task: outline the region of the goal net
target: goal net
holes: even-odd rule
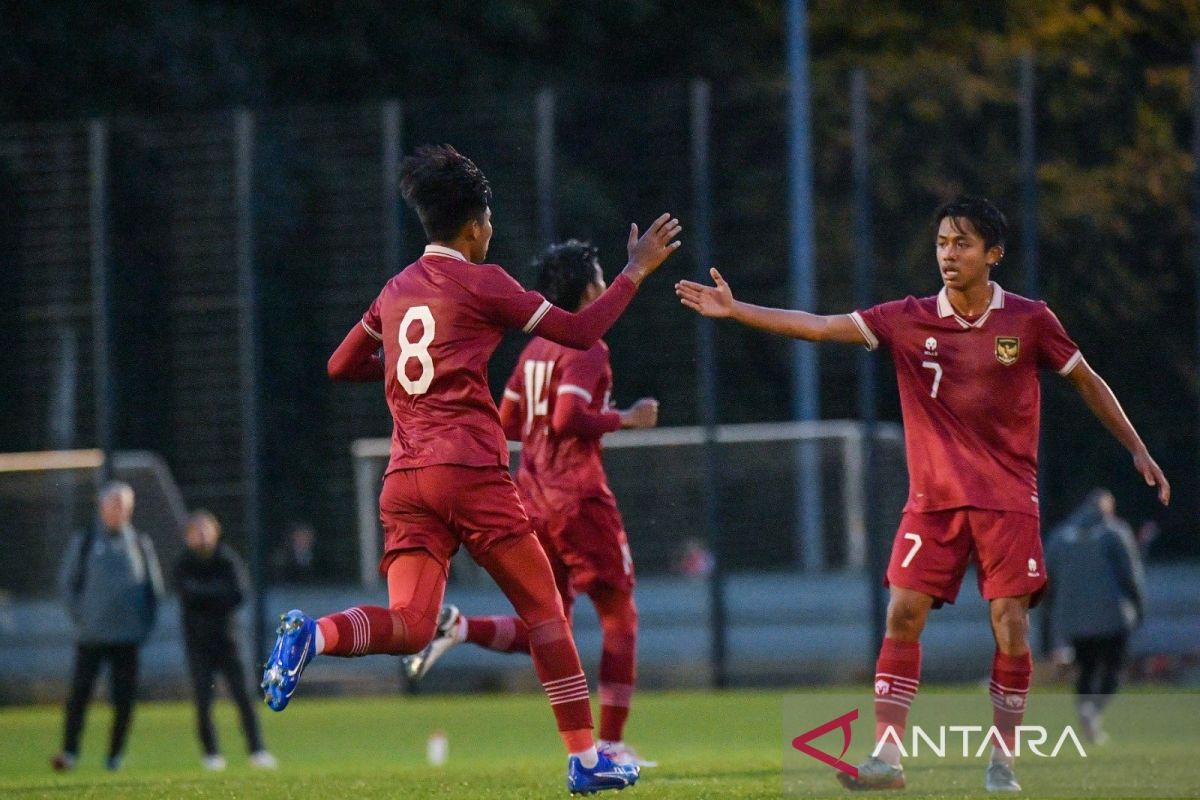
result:
[[[46,597],[54,594],[59,565],[73,533],[93,524],[97,514],[96,499],[102,480],[104,455],[99,449],[13,453],[0,453],[0,538],[5,552],[0,561],[0,592],[16,597]],[[162,564],[171,564],[182,548],[180,533],[186,518],[186,505],[170,471],[160,455],[146,451],[120,451],[113,454],[112,478],[130,483],[137,495],[133,523],[140,531],[151,536]]]
[[[866,564],[868,534],[889,542],[908,489],[901,427],[892,422],[876,425],[875,467],[869,477],[864,466],[863,425],[855,420],[718,425],[715,438],[720,533],[715,554],[730,571],[796,570],[803,563],[819,569],[862,569]],[[685,554],[700,545],[706,548],[705,430],[698,426],[612,432],[604,438],[606,472],[619,502],[640,576],[686,571]],[[365,586],[379,581],[376,570],[382,538],[378,520],[377,498],[390,447],[388,439],[360,439],[353,443],[359,535],[360,571]],[[804,531],[801,498],[802,463],[819,464],[820,531]],[[472,581],[478,574],[468,559],[455,559],[456,580]],[[867,532],[868,503],[878,510],[876,531]],[[801,552],[811,546],[815,535],[821,548],[818,560]],[[519,447],[514,446],[514,470],[519,458]]]

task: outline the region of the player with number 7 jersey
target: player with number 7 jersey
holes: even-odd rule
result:
[[[640,238],[635,224],[628,235],[628,264],[612,286],[588,308],[575,314],[553,306],[539,293],[526,290],[498,266],[484,263],[492,234],[490,185],[475,164],[448,145],[423,147],[401,164],[400,188],[405,200],[417,211],[429,242],[422,256],[390,280],[331,357],[328,369],[333,379],[368,381],[383,379],[393,425],[391,452],[379,501],[385,540],[380,572],[387,578],[389,607],[358,606],[314,620],[298,610],[286,614],[262,681],[269,705],[278,711],[287,705],[302,671],[314,655],[414,654],[434,637],[451,558],[461,544],[502,589],[529,630],[534,667],[546,691],[568,754],[568,789],[585,792],[623,788],[637,780],[637,769],[613,764],[595,749],[587,684],[549,565],[507,470],[507,444],[487,383],[487,363],[506,330],[515,329],[580,349],[597,342],[629,304],[637,288],[678,247],[679,221],[663,213]]]
[[[891,588],[886,633],[878,659],[875,685],[876,748],[855,774],[838,772],[838,780],[851,789],[896,789],[906,785],[898,746],[903,737],[909,708],[918,689],[921,665],[920,637],[931,609],[955,600],[967,566],[975,561],[981,595],[988,601],[996,648],[990,690],[997,741],[983,782],[989,791],[1019,792],[1013,761],[1015,733],[1023,718],[1032,668],[1028,636],[1028,612],[1047,585],[1038,518],[1037,467],[1040,415],[1039,370],[1051,370],[1069,379],[1098,420],[1125,446],[1147,485],[1157,486],[1160,502],[1169,502],[1170,486],[1105,382],[1092,370],[1047,304],[1011,294],[989,279],[991,271],[1003,258],[1008,224],[999,209],[982,198],[961,198],[936,212],[936,255],[943,288],[936,296],[895,301],[847,314],[831,316],[754,306],[734,300],[728,284],[713,270],[714,287],[683,280],[675,287],[682,304],[706,316],[732,318],[753,327],[806,340],[862,344],[891,351],[899,385],[910,487],[885,580]]]

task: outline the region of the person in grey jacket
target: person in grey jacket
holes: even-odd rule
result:
[[[128,484],[114,481],[105,485],[98,494],[99,517],[92,528],[74,535],[59,573],[59,586],[75,629],[76,649],[70,693],[65,708],[65,727],[62,751],[51,760],[56,771],[73,769],[79,755],[79,739],[93,686],[102,663],[109,663],[114,716],[106,765],[110,771],[120,768],[135,697],[139,648],[153,628],[158,602],[163,592],[162,574],[151,540],[133,529],[134,492]]]
[[[1082,505],[1052,533],[1045,560],[1052,579],[1049,591],[1052,629],[1056,638],[1072,645],[1078,669],[1076,688],[1078,710],[1085,736],[1100,744],[1108,738],[1101,727],[1101,712],[1118,688],[1120,670],[1125,659],[1129,637],[1144,617],[1144,570],[1135,539],[1128,523],[1116,516],[1114,496],[1105,489],[1095,489],[1088,496]]]

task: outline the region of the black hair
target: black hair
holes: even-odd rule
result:
[[[934,224],[935,230],[945,218],[968,220],[976,233],[983,238],[985,251],[997,246],[1004,248],[1008,233],[1008,223],[1004,215],[996,205],[986,198],[970,196],[961,196],[941,206],[935,214]]]
[[[413,155],[404,159],[400,171],[400,190],[407,204],[417,212],[426,235],[430,241],[449,241],[457,237],[463,226],[473,220],[481,219],[491,202],[492,194],[487,178],[472,161],[449,144],[419,146]]]
[[[568,311],[577,311],[588,285],[596,281],[599,267],[598,250],[589,243],[573,239],[551,245],[534,259],[532,265],[537,270],[536,288],[550,302]]]

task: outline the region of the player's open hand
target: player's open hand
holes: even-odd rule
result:
[[[686,280],[676,283],[675,290],[682,304],[706,317],[715,318],[728,318],[734,314],[734,299],[730,287],[715,268],[710,268],[710,274],[716,284],[712,287]]]
[[[628,409],[619,412],[621,419],[621,428],[651,428],[657,425],[659,402],[652,398],[641,398]]]
[[[1145,449],[1133,455],[1134,466],[1143,477],[1147,486],[1158,486],[1158,498],[1164,506],[1169,504],[1170,496],[1170,485],[1161,469]]]
[[[645,233],[639,237],[637,224],[631,224],[627,245],[628,261],[623,273],[637,284],[654,272],[682,243],[674,238],[683,230],[678,220],[669,213],[664,213],[652,223]]]

